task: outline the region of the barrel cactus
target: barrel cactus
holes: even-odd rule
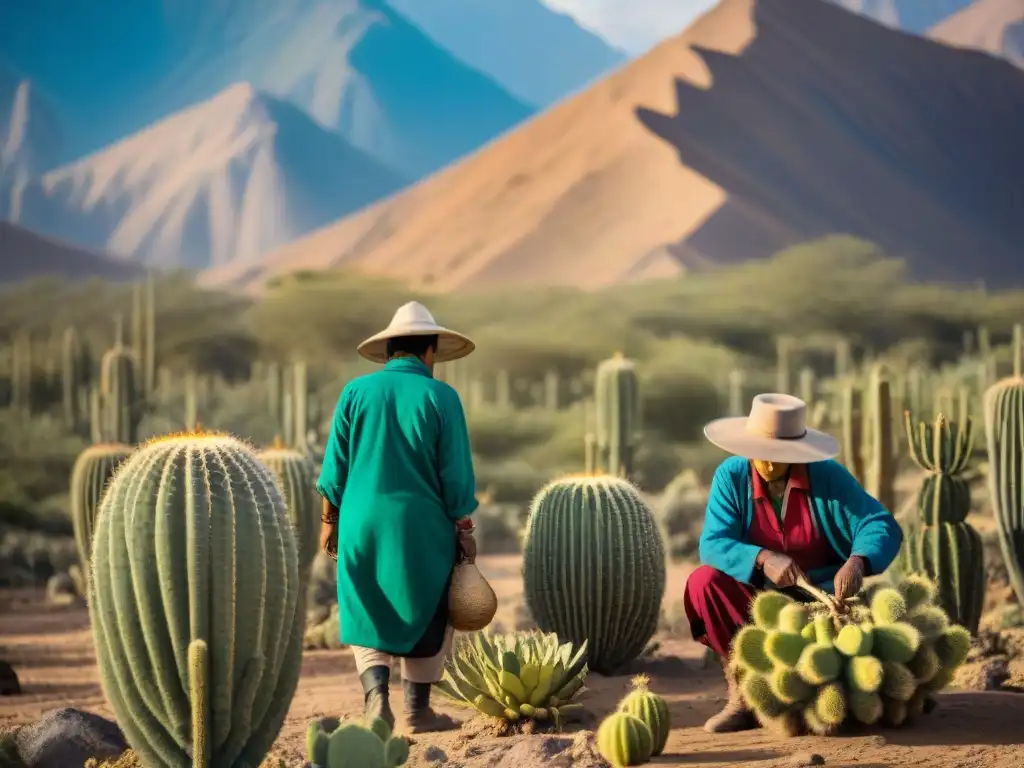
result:
[[[614,672],[640,655],[657,627],[666,583],[665,549],[656,521],[635,487],[625,479],[606,475],[572,477],[556,480],[544,487],[532,502],[524,545],[523,566],[525,596],[533,617],[543,631],[556,633],[562,640],[576,644],[587,642],[589,668],[603,674]]]
[[[596,371],[595,390],[597,469],[613,475],[628,477],[633,475],[635,452],[641,429],[641,406],[639,380],[635,363],[618,353],[614,357],[599,364]]]
[[[298,553],[282,495],[271,472],[249,447],[232,437],[213,434],[188,434],[162,437],[140,448],[119,468],[104,496],[93,543],[90,611],[103,689],[130,744],[147,765],[202,768],[258,766],[278,734],[299,679],[304,618],[299,597]]]
[[[990,501],[997,524],[1000,546],[1012,586],[1019,602],[1024,604],[1024,378],[1014,377],[996,383],[987,390],[984,397],[984,409],[989,465],[988,477]]]
[[[969,482],[962,476],[970,463],[973,446],[973,424],[968,417],[963,424],[950,423],[940,414],[933,424],[914,424],[908,411],[904,417],[910,457],[928,473],[918,494],[917,519],[906,525],[905,540],[893,571],[899,576],[920,572],[936,583],[938,591],[937,601],[955,623],[962,625],[973,634],[977,632],[984,603],[985,575],[982,540],[976,530],[966,522],[971,503]]]
[[[77,548],[86,589],[88,589],[92,543],[101,497],[116,469],[130,454],[132,449],[125,444],[96,444],[87,448],[78,456],[72,470],[70,485],[70,509]]]
[[[278,437],[272,447],[261,452],[260,458],[274,474],[283,493],[289,519],[295,532],[298,548],[300,574],[303,580],[307,579],[313,561],[319,550],[320,515],[319,506],[320,497],[316,492],[317,471],[315,465],[299,451],[287,448]]]

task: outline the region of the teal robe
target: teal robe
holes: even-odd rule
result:
[[[447,384],[433,378],[428,367],[415,357],[391,359],[380,371],[351,380],[342,392],[335,413],[316,490],[339,509],[338,540],[338,596],[342,643],[401,655],[411,652],[436,614],[454,564],[457,535],[455,523],[476,510],[475,479],[466,419],[458,393]]]

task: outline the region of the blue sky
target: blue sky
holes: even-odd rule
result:
[[[542,0],[549,6],[565,12],[577,19],[581,24],[597,32],[614,44],[634,55],[644,52],[662,39],[679,33],[696,17],[716,4],[717,0]]]

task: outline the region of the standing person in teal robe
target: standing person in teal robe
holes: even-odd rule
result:
[[[323,499],[321,547],[337,559],[339,613],[342,642],[352,646],[364,691],[364,716],[368,722],[377,717],[395,724],[388,697],[391,658],[401,657],[406,725],[412,733],[454,728],[455,722],[430,708],[431,685],[440,679],[453,633],[447,621],[449,583],[459,556],[476,557],[470,515],[476,510],[475,477],[465,414],[457,391],[433,377],[434,364],[466,357],[475,347],[467,337],[437,325],[427,307],[412,301],[398,309],[387,329],[364,341],[357,349],[364,358],[385,365],[378,371],[349,381],[339,398],[317,488]]]

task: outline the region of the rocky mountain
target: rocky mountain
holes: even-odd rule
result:
[[[165,120],[102,151],[46,174],[26,197],[20,221],[31,229],[156,267],[202,268],[234,262],[251,262],[267,252],[400,188],[407,179],[318,125],[293,105],[263,95],[247,84],[236,84],[212,99]]]
[[[889,27],[920,34],[924,33],[938,23],[967,7],[973,0],[832,0],[834,3]]]
[[[0,283],[9,283],[47,276],[58,276],[70,279],[83,279],[99,277],[111,280],[136,280],[144,274],[144,270],[134,263],[114,260],[96,253],[40,236],[20,227],[0,221]]]
[[[1024,0],[976,0],[967,7],[939,23],[928,32],[931,38],[953,46],[984,51],[1002,57],[1024,69]]]
[[[31,81],[20,76],[10,69],[0,66],[0,219],[19,216],[22,194],[31,179],[52,165],[58,155],[61,139],[58,121],[52,109]]]
[[[588,288],[611,284],[654,270],[661,274],[688,263],[723,264],[763,257],[785,247],[836,232],[855,236],[905,258],[915,275],[936,279],[1024,285],[1020,245],[1024,240],[1024,149],[1019,128],[1024,122],[1024,73],[1008,63],[892,30],[820,0],[724,0],[685,31],[609,77],[450,168],[404,192],[278,251],[255,270],[219,269],[205,275],[209,283],[255,288],[272,275],[297,270],[349,266],[420,281],[441,291],[461,287],[568,283]]]
[[[52,0],[34,0],[30,3],[0,3],[0,51],[54,94],[65,121],[74,126],[63,162],[81,157],[220,92],[234,82],[251,82],[258,90],[300,107],[325,127],[340,131],[349,142],[413,176],[430,172],[475,149],[548,104],[573,92],[624,61],[624,54],[538,0],[483,2],[476,0],[186,0],[132,0],[95,0],[86,4]]]

